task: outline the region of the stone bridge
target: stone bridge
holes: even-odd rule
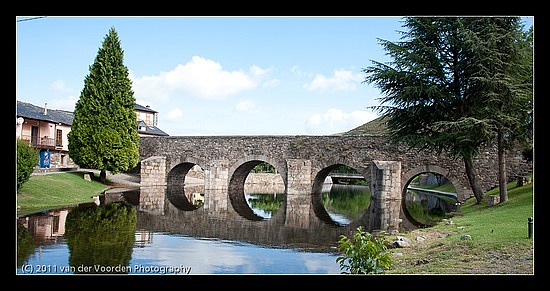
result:
[[[205,212],[233,211],[251,220],[257,220],[244,199],[244,186],[247,176],[254,167],[263,162],[271,164],[281,176],[285,185],[285,200],[283,213],[285,224],[299,227],[310,219],[313,212],[317,218],[326,219],[328,215],[322,203],[321,189],[327,175],[335,168],[341,165],[353,167],[368,180],[371,191],[371,202],[363,218],[357,222],[369,231],[381,230],[390,231],[413,226],[402,206],[408,183],[418,174],[429,172],[443,175],[450,180],[457,193],[458,200],[463,201],[473,196],[466,176],[462,159],[419,150],[411,150],[405,145],[392,143],[387,136],[188,136],[140,137],[140,161],[141,189],[159,187],[168,191],[183,188],[186,175],[193,166],[198,165],[204,172],[204,186],[205,192],[203,208]],[[475,163],[482,189],[486,191],[498,185],[498,167],[495,147],[482,150]],[[532,164],[522,160],[521,153],[518,149],[508,154],[508,177],[512,179],[532,171]],[[140,202],[142,210],[156,207],[164,197],[147,196],[146,192],[156,193],[160,191],[142,191]]]

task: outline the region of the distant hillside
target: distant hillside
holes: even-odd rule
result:
[[[387,128],[385,123],[386,119],[384,116],[382,116],[348,131],[340,134],[343,135],[382,135],[387,134]]]

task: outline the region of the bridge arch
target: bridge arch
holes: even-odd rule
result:
[[[207,164],[204,160],[190,156],[185,156],[176,161],[172,165],[168,165],[167,176],[167,185],[179,184],[183,185],[185,178],[185,176],[194,165],[198,165],[201,169],[206,170],[207,168]]]
[[[446,177],[452,184],[455,189],[457,196],[458,201],[463,201],[469,197],[465,196],[464,188],[465,188],[461,180],[455,175],[454,175],[448,170],[440,166],[431,164],[425,164],[427,165],[420,166],[413,168],[402,174],[402,185],[401,185],[403,196],[405,195],[407,186],[414,177],[420,174],[432,172]]]
[[[363,176],[367,182],[370,180],[370,165],[360,164],[352,160],[349,160],[343,157],[339,158],[325,160],[323,163],[318,164],[316,167],[312,167],[312,176],[314,177],[312,181],[312,193],[316,193],[320,192],[323,184],[326,178],[330,172],[334,169],[339,166],[348,166],[353,168],[359,172]]]
[[[416,167],[402,174],[401,197],[402,200],[400,212],[400,216],[406,218],[407,222],[404,224],[407,228],[411,226],[418,227],[422,224],[417,223],[410,215],[406,209],[405,196],[406,198],[407,188],[412,179],[418,175],[426,173],[433,173],[441,175],[445,177],[450,181],[454,188],[457,194],[457,201],[463,201],[466,199],[464,193],[464,188],[461,180],[454,175],[449,173],[450,171],[440,166],[432,164],[427,164],[420,166]]]
[[[170,202],[173,205],[177,208],[184,211],[192,211],[198,209],[202,205],[196,205],[192,196],[198,193],[185,193],[187,189],[188,192],[192,189],[188,188],[186,189],[185,180],[186,176],[191,169],[196,165],[200,167],[204,170],[205,163],[201,160],[193,157],[186,157],[180,159],[177,164],[171,167],[168,171],[166,179],[167,184],[166,193],[167,198]],[[204,182],[202,188],[202,195],[204,195]],[[198,184],[193,188],[200,188]],[[200,189],[198,189],[199,193]]]
[[[254,167],[262,162],[266,162],[272,165],[281,176],[286,188],[287,182],[287,177],[286,162],[273,159],[267,156],[263,155],[248,155],[240,158],[235,162],[229,166],[228,172],[229,174],[230,180],[233,179],[233,176],[236,176],[237,171],[239,168],[239,174],[244,174],[243,186],[247,175]],[[254,164],[248,171],[249,172],[244,172],[242,166],[247,164],[246,169],[251,165]]]
[[[352,162],[344,159],[334,159],[324,163],[324,168],[317,170],[312,170],[317,172],[312,182],[312,190],[311,201],[314,212],[318,218],[328,224],[335,225],[340,225],[340,223],[334,221],[329,214],[326,209],[323,202],[323,186],[328,175],[332,171],[340,166],[348,166],[354,169],[361,174],[366,181],[370,181],[369,167],[360,167],[356,165]]]
[[[230,166],[228,173],[229,173],[228,196],[233,209],[240,215],[250,220],[257,221],[264,220],[264,218],[255,214],[246,201],[244,191],[244,187],[247,177],[252,169],[261,163],[266,162],[272,165],[282,178],[286,189],[287,185],[286,170],[286,165],[282,165],[276,161],[264,155],[254,155],[240,158],[237,162]]]

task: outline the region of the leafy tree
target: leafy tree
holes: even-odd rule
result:
[[[338,250],[343,254],[335,259],[339,264],[343,274],[378,274],[382,273],[392,265],[391,254],[387,249],[384,239],[380,237],[373,236],[369,233],[363,230],[360,225],[353,234],[351,239],[344,235],[341,235],[338,244]]]
[[[373,61],[373,65],[363,70],[366,75],[365,82],[372,83],[379,87],[384,95],[381,99],[381,105],[373,107],[389,117],[387,124],[390,134],[396,141],[404,141],[411,146],[438,152],[447,151],[453,155],[463,159],[467,176],[476,200],[480,202],[484,197],[474,166],[474,157],[479,154],[481,146],[490,144],[498,131],[496,119],[492,114],[498,104],[502,105],[499,118],[510,118],[515,121],[510,124],[516,124],[516,115],[511,115],[512,107],[507,107],[513,102],[499,103],[493,98],[499,94],[491,94],[490,83],[496,80],[487,66],[493,61],[502,56],[495,46],[483,47],[483,41],[490,42],[493,37],[507,44],[514,37],[503,36],[501,30],[496,29],[489,31],[488,26],[495,24],[482,17],[406,17],[403,25],[409,30],[402,33],[402,41],[396,43],[384,40],[379,40],[393,60],[387,64]],[[506,73],[508,83],[515,79],[511,75]],[[509,19],[499,19],[494,22],[501,21],[506,23]]]
[[[512,147],[516,141],[527,143],[532,139],[533,83],[533,31],[531,26],[529,31],[525,32],[518,17],[491,17],[477,19],[476,29],[466,33],[466,40],[473,45],[475,62],[477,66],[473,80],[481,90],[477,90],[479,114],[493,131],[496,137],[499,173],[499,191],[501,203],[508,200],[506,166],[506,151]]]
[[[276,171],[274,167],[270,164],[266,162],[262,162],[256,166],[250,171],[253,173],[276,173]]]
[[[38,165],[38,157],[39,151],[31,146],[29,142],[23,140],[17,139],[16,144],[17,142],[17,191],[24,183],[28,181],[33,171],[34,166]]]
[[[396,43],[380,40],[386,51],[394,60],[388,64],[374,61],[372,66],[362,70],[367,74],[365,82],[374,83],[385,96],[381,98],[381,105],[373,107],[389,117],[387,123],[390,134],[396,141],[404,141],[412,147],[435,150],[439,153],[448,150],[451,154],[463,158],[468,179],[478,202],[483,198],[483,192],[477,180],[473,160],[486,135],[490,134],[490,130],[482,126],[472,117],[468,78],[471,70],[469,51],[464,48],[464,43],[461,38],[460,29],[463,19],[452,17],[406,17],[403,25],[410,30],[402,33],[402,41]],[[444,129],[439,122],[454,122],[452,130]]]
[[[75,163],[83,167],[96,169],[100,170],[100,180],[105,183],[107,169],[115,174],[123,172],[136,166],[139,159],[139,136],[137,132],[137,119],[135,113],[135,98],[131,86],[131,82],[128,76],[128,70],[123,63],[123,51],[116,30],[111,28],[105,38],[98,52],[94,62],[90,67],[90,72],[84,80],[84,87],[75,107],[72,128],[68,135],[69,145],[69,153]]]

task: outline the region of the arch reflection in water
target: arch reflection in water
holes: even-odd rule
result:
[[[313,209],[317,217],[329,225],[338,226],[346,226],[352,223],[365,223],[369,220],[368,209],[370,204],[371,196],[366,173],[368,168],[362,168],[360,172],[356,168],[340,163],[336,163],[332,165],[324,168],[318,172],[315,178],[312,191],[312,203]]]
[[[457,193],[455,188],[449,179],[443,175],[432,172],[426,172],[413,177],[407,184],[403,198],[404,201],[403,206],[404,212],[410,222],[414,224],[418,227],[434,226],[443,219],[452,215],[457,209]]]
[[[277,173],[277,169],[270,163],[259,159],[256,159],[246,162],[238,166],[232,175],[229,184],[228,194],[232,206],[241,216],[254,221],[258,221],[268,219],[278,212],[284,202],[285,185],[281,175]]]
[[[175,206],[179,209],[185,211],[192,211],[202,207],[204,204],[204,197],[205,189],[204,184],[187,184],[182,187],[180,186],[171,186],[167,187],[166,195],[168,200]]]
[[[371,195],[369,186],[359,185],[324,184],[322,191],[322,199],[323,205],[331,220],[339,225],[348,225],[352,222],[357,221],[362,218],[370,205]]]
[[[339,274],[339,268],[336,262],[336,244],[341,234],[349,234],[356,226],[334,227],[323,222],[314,215],[304,215],[299,228],[287,221],[283,205],[272,218],[259,221],[251,221],[237,213],[232,207],[224,207],[222,203],[209,205],[208,201],[227,196],[227,190],[219,189],[205,189],[205,205],[192,211],[183,210],[170,202],[168,198],[167,187],[162,187],[146,187],[124,193],[109,193],[100,201],[110,203],[124,201],[136,208],[137,221],[132,226],[135,239],[133,244],[128,243],[120,245],[128,248],[110,254],[117,264],[127,265],[133,268],[127,273],[136,274],[140,272],[135,267],[153,268],[171,266],[179,266],[191,267],[190,274],[206,274],[287,273],[291,274],[324,273]],[[63,265],[71,255],[64,239],[55,239],[55,245],[41,245],[40,248],[29,249],[17,260],[23,264],[52,264]],[[98,260],[81,256],[78,263],[87,265]],[[55,220],[60,223],[57,229],[63,229],[64,219]],[[32,221],[32,218],[21,218],[22,221]],[[117,220],[109,220],[108,224],[117,222]],[[101,242],[101,236],[97,236],[97,241]],[[19,268],[18,273],[24,272]]]
[[[268,219],[275,215],[281,208],[285,201],[284,184],[267,185],[263,185],[255,183],[245,183],[244,193],[245,199],[248,205],[256,215],[265,218],[263,219]]]

